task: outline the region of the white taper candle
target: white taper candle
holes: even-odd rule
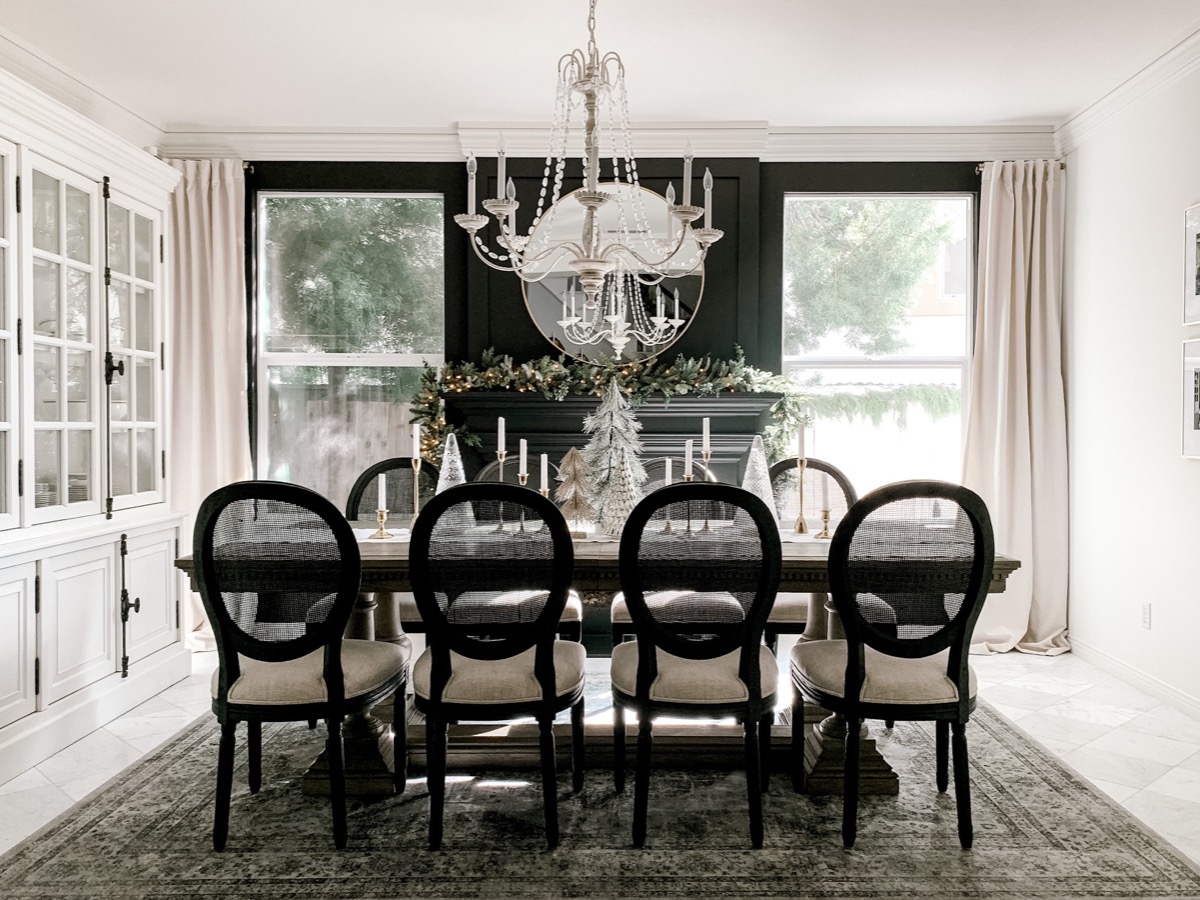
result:
[[[685,442],[684,477],[686,478],[693,475],[693,440],[688,438]]]
[[[542,490],[548,490],[549,486],[548,469],[548,455],[543,453],[540,457],[540,486]]]
[[[502,453],[506,448],[505,433],[505,421],[504,417],[498,417],[497,424],[497,450]]]
[[[705,416],[702,420],[702,452],[711,452],[710,435],[710,418]]]
[[[386,474],[380,474],[378,478],[378,488],[377,509],[387,509],[387,505]]]
[[[519,462],[518,475],[527,475],[527,443],[526,439],[519,439]]]

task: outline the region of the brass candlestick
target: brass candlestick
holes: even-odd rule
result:
[[[502,449],[497,449],[496,454],[498,465],[498,481],[504,484],[504,465],[507,454],[506,450]],[[498,509],[499,515],[499,522],[495,530],[496,533],[502,533],[505,528],[503,505],[501,502]]]
[[[707,474],[710,469],[711,449],[702,449],[701,454]],[[702,533],[711,533],[711,529],[707,513],[706,515],[704,524],[700,531]]]
[[[418,516],[420,508],[419,497],[419,476],[422,460],[418,454],[411,459],[411,464],[413,472],[413,514],[409,526],[410,535],[415,526]]]
[[[822,530],[814,536],[817,539],[830,539],[832,536],[828,528],[831,510],[827,508],[821,510],[822,522]]]
[[[371,539],[389,539],[393,537],[391,533],[387,531],[385,527],[387,521],[389,509],[377,509],[377,519],[379,527],[375,533],[371,535]]]
[[[547,498],[549,497],[549,487],[543,487],[539,488],[538,492],[542,497]]]
[[[525,511],[522,506],[519,524],[518,534],[526,534],[525,523]],[[518,481],[521,487],[527,487],[528,475],[527,471],[522,473],[518,473]]]
[[[797,475],[799,507],[799,513],[794,528],[794,532],[798,534],[808,534],[808,529],[804,514],[804,478],[806,466],[806,459],[800,456],[797,460]]]
[[[680,538],[689,539],[694,536],[691,529],[690,500],[687,505],[688,513],[686,521],[685,532],[676,532],[672,531],[668,533],[675,533]],[[686,483],[692,483],[694,480],[694,474],[685,472],[682,479]]]

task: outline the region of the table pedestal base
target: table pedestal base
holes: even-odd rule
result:
[[[844,787],[846,751],[846,720],[840,715],[830,715],[812,725],[805,741],[804,754],[807,793],[819,795],[842,795]],[[867,728],[864,722],[861,726],[859,761],[859,795],[899,795],[898,777],[877,749],[875,741],[867,736]],[[812,707],[820,715],[826,712],[818,707]],[[806,703],[806,721],[810,708]]]

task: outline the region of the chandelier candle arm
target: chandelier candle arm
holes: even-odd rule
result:
[[[692,174],[693,154],[691,141],[689,139],[684,157],[682,205],[686,207],[691,205],[691,192]]]

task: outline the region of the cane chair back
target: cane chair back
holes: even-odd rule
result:
[[[390,520],[394,523],[407,522],[414,513],[413,495],[414,477],[411,457],[396,457],[381,461],[370,466],[356,480],[349,493],[344,516],[350,521],[374,527],[377,522],[378,494],[378,478],[386,475],[385,493]],[[427,460],[422,460],[420,470],[415,477],[418,488],[418,510],[435,494],[439,476],[439,469]]]
[[[815,458],[806,458],[803,473],[803,512],[810,528],[820,528],[824,497],[828,496],[830,513],[829,526],[831,533],[858,498],[857,493],[847,477],[831,463]],[[792,529],[801,513],[801,483],[797,458],[790,458],[776,463],[769,469],[778,518],[782,529]]]

